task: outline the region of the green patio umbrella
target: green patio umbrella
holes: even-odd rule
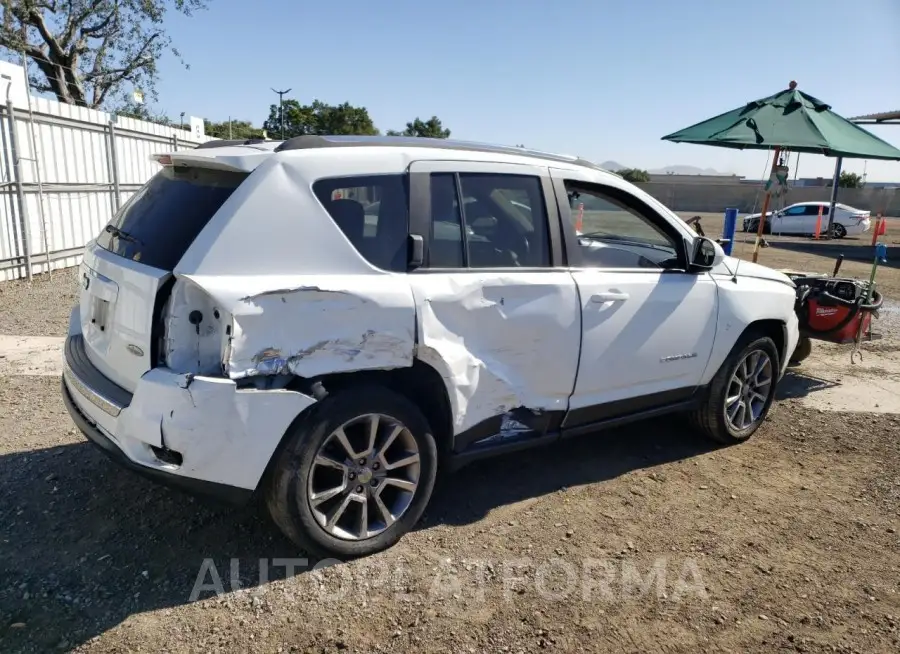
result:
[[[841,166],[843,158],[900,160],[900,150],[832,111],[829,105],[816,98],[798,90],[793,80],[787,89],[768,97],[748,103],[743,107],[727,112],[663,137],[663,140],[740,149],[777,150],[772,164],[774,171],[781,149],[837,157],[827,235],[831,232]],[[763,217],[767,212],[770,195],[767,191],[763,207]],[[760,238],[757,243],[753,258],[756,262]],[[761,220],[758,237],[762,235],[764,220]]]

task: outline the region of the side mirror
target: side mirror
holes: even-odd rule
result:
[[[706,271],[713,268],[723,261],[725,254],[721,246],[711,239],[703,237],[698,237],[694,242],[690,265],[691,270],[696,271]]]
[[[422,236],[417,234],[410,234],[408,237],[408,251],[407,270],[413,270],[424,264],[424,240]]]

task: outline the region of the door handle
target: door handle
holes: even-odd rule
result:
[[[591,302],[600,303],[611,301],[623,301],[629,299],[629,294],[625,292],[608,291],[595,294],[591,296]]]

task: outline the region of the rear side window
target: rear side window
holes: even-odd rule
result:
[[[431,208],[432,232],[429,247],[429,268],[479,268],[549,267],[550,263],[548,231],[549,220],[544,201],[540,177],[524,175],[469,173],[433,173],[431,177]],[[462,197],[462,211],[458,203]]]
[[[313,184],[313,191],[333,220],[361,255],[379,269],[403,273],[407,268],[408,204],[406,175],[396,175],[379,175],[320,179]]]
[[[247,178],[248,173],[243,173],[182,166],[169,166],[164,168],[126,202],[96,239],[100,247],[121,256],[157,268],[171,271],[209,221],[240,184]]]

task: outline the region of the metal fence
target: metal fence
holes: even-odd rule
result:
[[[96,236],[117,209],[160,168],[150,159],[151,154],[193,147],[211,139],[202,135],[202,128],[193,130],[169,127],[29,96],[24,84],[24,69],[0,61],[0,105],[2,109],[0,131],[0,281],[26,277],[50,270],[77,265],[84,245]],[[192,118],[191,123],[196,127],[198,119]]]

